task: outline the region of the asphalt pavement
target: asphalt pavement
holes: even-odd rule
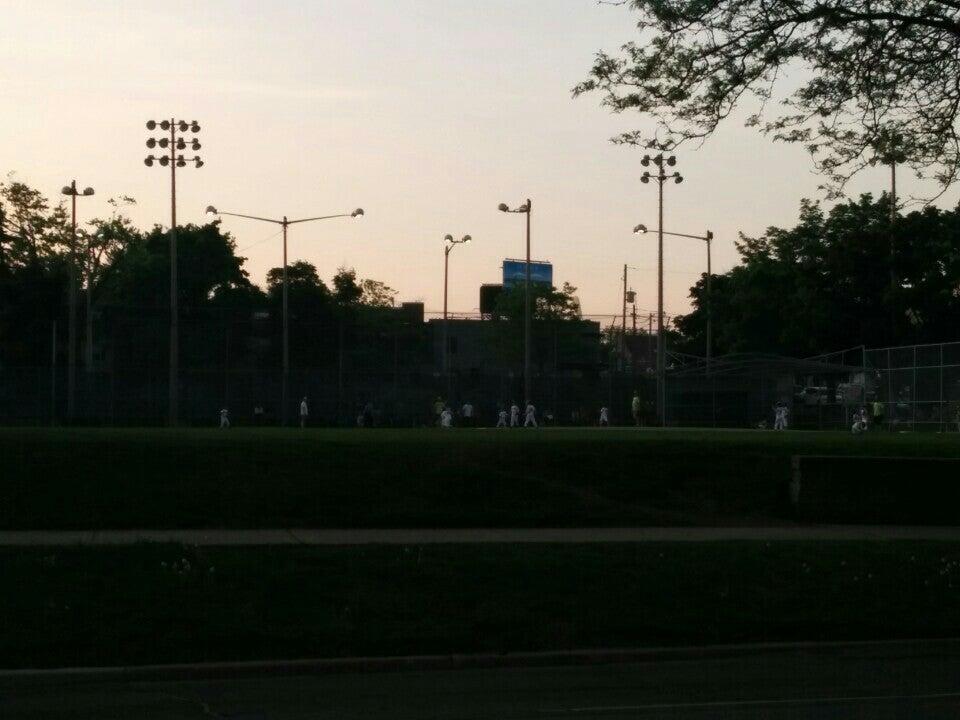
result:
[[[269,673],[261,677],[184,681],[99,681],[95,676],[0,677],[0,716],[7,720],[110,720],[117,718],[180,720],[219,718],[234,720],[280,720],[386,718],[393,720],[445,719],[454,720],[576,720],[629,718],[819,720],[835,718],[921,718],[935,720],[960,717],[960,641],[913,641],[888,643],[761,647],[620,664],[449,670],[407,670],[369,673],[289,675]]]

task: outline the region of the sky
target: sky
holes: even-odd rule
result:
[[[230,212],[291,219],[365,209],[364,218],[329,220],[290,227],[289,257],[313,262],[327,282],[341,265],[356,268],[359,276],[381,280],[397,290],[400,301],[423,301],[429,313],[443,310],[443,236],[471,234],[473,243],[455,248],[450,258],[450,311],[478,312],[480,284],[500,281],[502,259],[524,257],[524,217],[499,213],[496,206],[532,200],[532,256],[553,263],[555,284],[574,284],[585,314],[619,314],[624,263],[640,314],[656,310],[656,237],[631,234],[637,222],[656,227],[657,186],[640,184],[642,150],[612,145],[608,138],[625,130],[651,126],[639,115],[610,116],[594,95],[571,99],[571,87],[585,78],[598,49],[613,50],[636,35],[630,11],[589,0],[369,0],[151,2],[100,0],[4,0],[0,32],[0,173],[11,173],[55,199],[71,178],[98,193],[79,202],[80,218],[109,214],[108,198],[128,194],[138,201],[129,214],[138,226],[170,225],[169,170],[144,165],[147,120],[173,117],[200,122],[203,169],[185,168],[177,176],[177,222],[204,223],[208,204]],[[734,245],[740,231],[755,236],[769,226],[794,225],[802,197],[821,197],[809,158],[800,147],[774,143],[734,118],[703,146],[677,152],[684,183],[665,189],[665,230],[692,234],[715,233],[713,269],[723,273],[739,261]],[[688,288],[706,268],[705,246],[696,240],[667,238],[665,252],[665,312],[673,314],[689,311]],[[283,262],[279,227],[225,217],[253,281],[263,285],[266,271]],[[877,168],[858,177],[848,189],[853,194],[887,189],[887,173]],[[902,193],[920,189],[905,176],[897,180]],[[954,192],[937,204],[956,203]]]

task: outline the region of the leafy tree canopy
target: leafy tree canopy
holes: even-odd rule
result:
[[[566,281],[560,289],[541,283],[531,283],[533,318],[540,320],[576,320],[582,317],[579,299],[576,295],[576,288]],[[503,289],[497,301],[496,316],[507,319],[519,319],[524,316],[525,300],[525,287],[522,282]]]
[[[797,226],[788,229],[771,227],[760,237],[741,236],[738,247],[743,263],[725,274],[712,277],[713,333],[716,354],[747,351],[774,352],[792,356],[809,356],[863,344],[869,347],[956,340],[960,321],[960,210],[944,211],[931,207],[899,217],[893,228],[893,262],[898,280],[894,289],[890,284],[891,244],[888,197],[876,200],[868,194],[825,211],[817,203],[803,201]],[[695,311],[676,320],[690,352],[703,354],[707,300],[705,277],[690,290]]]
[[[747,121],[780,140],[804,144],[827,179],[826,188],[836,196],[850,177],[872,162],[907,162],[920,177],[933,177],[944,190],[956,181],[960,163],[960,140],[956,125],[960,96],[960,2],[934,0],[626,0],[607,4],[627,5],[640,16],[636,24],[640,39],[625,43],[617,53],[599,52],[587,79],[574,88],[574,95],[598,91],[612,112],[638,111],[655,119],[659,128],[650,137],[639,131],[622,134],[615,141],[669,150],[685,142],[706,139],[739,106],[752,97],[763,109]],[[780,104],[781,111],[769,116],[765,107],[789,75],[800,76],[809,78]]]

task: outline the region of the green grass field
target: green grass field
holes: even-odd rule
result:
[[[314,657],[688,645],[759,641],[888,639],[908,637],[948,637],[960,635],[960,543],[902,542],[731,542],[588,545],[466,545],[267,548],[194,548],[166,545],[102,548],[0,549],[0,568],[8,592],[0,594],[0,668]]]
[[[236,430],[0,429],[0,529],[212,528],[221,527],[398,527],[637,525],[718,525],[790,522],[785,490],[793,454],[934,457],[960,458],[960,435],[834,433],[751,431],[598,429],[488,430]]]

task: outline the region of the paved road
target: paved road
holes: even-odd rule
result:
[[[0,678],[0,716],[7,720],[106,720],[123,717],[144,720],[191,720],[203,718],[294,720],[333,718],[361,718],[479,720],[575,720],[631,718],[760,720],[817,720],[861,717],[882,720],[889,718],[952,719],[960,717],[960,641],[921,642],[794,648],[764,648],[697,659],[663,660],[614,665],[427,671],[288,677],[280,676],[206,681],[101,683],[89,680],[35,680]]]
[[[48,531],[0,531],[0,546],[99,545],[127,545],[142,542],[165,542],[205,546],[282,545],[434,544],[441,543],[572,543],[613,542],[768,540],[933,540],[960,541],[960,526],[942,527],[877,526],[829,526],[748,527],[541,528],[525,529],[480,528],[476,529],[297,529]]]

